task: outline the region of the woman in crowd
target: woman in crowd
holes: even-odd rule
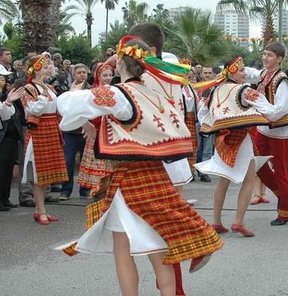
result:
[[[244,226],[244,216],[250,201],[253,189],[255,176],[255,166],[257,171],[270,157],[254,157],[252,141],[250,136],[248,127],[260,125],[268,125],[273,116],[275,109],[272,105],[268,103],[265,97],[258,92],[243,84],[245,81],[245,70],[242,57],[239,57],[226,64],[223,73],[223,78],[214,83],[218,85],[211,94],[210,99],[199,110],[198,117],[201,123],[201,132],[208,133],[216,133],[215,154],[211,159],[195,165],[198,170],[204,173],[218,175],[219,179],[218,183],[214,192],[214,224],[212,225],[218,233],[225,233],[229,230],[222,225],[221,215],[226,195],[230,182],[238,183],[242,183],[239,193],[236,214],[234,222],[231,227],[233,232],[237,232],[246,237],[251,237],[255,234]]]
[[[49,75],[49,71],[50,60],[48,55],[38,55],[30,58],[27,62],[27,72],[30,82],[25,86],[23,95],[21,100],[24,108],[29,130],[26,135],[26,146],[23,177],[23,183],[30,181],[34,181],[33,191],[36,207],[34,215],[35,221],[45,226],[51,222],[58,221],[58,218],[52,216],[47,214],[44,203],[45,199],[45,194],[47,186],[54,183],[60,183],[67,180],[67,175],[62,142],[61,134],[59,130],[56,103],[56,95],[43,80]]]
[[[107,194],[104,201],[105,205],[102,217],[82,236],[76,246],[76,251],[88,253],[114,252],[117,272],[121,290],[123,296],[138,296],[138,275],[133,256],[143,254],[148,255],[154,269],[162,296],[175,296],[175,278],[172,264],[194,258],[189,271],[193,272],[202,267],[212,253],[222,247],[222,241],[216,233],[176,191],[165,170],[161,160],[174,160],[185,157],[191,152],[191,138],[184,122],[180,115],[166,99],[146,86],[140,79],[148,62],[164,63],[155,61],[147,45],[135,37],[127,36],[120,40],[117,53],[119,58],[116,69],[120,74],[122,83],[115,86],[103,86],[91,90],[70,92],[60,96],[57,102],[60,112],[63,117],[60,126],[64,130],[72,129],[83,125],[89,120],[102,116],[95,146],[97,157],[106,158],[115,160]],[[153,68],[158,76],[164,73]],[[173,118],[169,115],[173,112]]]
[[[78,182],[81,186],[90,189],[90,196],[95,198],[97,194],[99,194],[105,190],[107,184],[108,178],[104,178],[111,174],[112,170],[112,165],[110,161],[101,159],[96,159],[94,153],[94,143],[95,139],[87,138],[86,141],[83,156],[81,161]],[[113,76],[113,67],[108,64],[98,63],[97,68],[95,72],[95,80],[92,86],[97,87],[107,85],[111,83]],[[101,119],[100,117],[95,120],[91,122],[95,127],[95,133],[97,133],[97,129],[99,126]]]

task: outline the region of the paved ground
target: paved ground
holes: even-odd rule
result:
[[[33,209],[20,207],[9,212],[0,212],[0,229],[1,233],[0,248],[0,296],[58,296],[62,295],[77,296],[113,296],[120,295],[112,256],[92,256],[78,255],[72,258],[67,257],[55,249],[58,245],[77,238],[84,230],[84,212],[87,201],[77,197],[77,191],[75,190],[73,199],[67,202],[61,202],[47,206],[48,211],[60,217],[62,221],[46,226],[40,226],[32,220]],[[188,273],[188,263],[182,264],[183,275],[185,288],[188,296],[288,296],[288,225],[277,227],[270,227],[270,221],[276,217],[276,199],[268,192],[272,203],[259,206],[250,207],[247,216],[247,224],[257,235],[253,238],[244,238],[236,234],[229,233],[222,236],[225,241],[225,247],[214,255],[208,265],[198,272],[192,275]],[[215,179],[210,183],[192,182],[185,187],[185,197],[198,199],[196,207],[199,211],[208,221],[212,222],[212,193]],[[140,278],[140,296],[155,296],[159,294],[155,288],[153,271],[146,257],[140,257],[135,260],[139,268]],[[225,205],[224,220],[225,225],[230,227],[235,213],[236,197],[239,186],[232,185],[229,191]],[[12,201],[17,201],[17,192],[14,187],[12,194]]]

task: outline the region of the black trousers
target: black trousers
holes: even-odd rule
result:
[[[10,195],[12,178],[13,176],[13,169],[15,162],[17,158],[17,152],[18,138],[11,137],[7,136],[6,135],[0,144],[0,201],[4,202],[9,200]]]

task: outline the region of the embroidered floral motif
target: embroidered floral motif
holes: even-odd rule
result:
[[[258,98],[260,93],[257,91],[253,89],[250,88],[246,90],[245,94],[245,98],[250,101],[253,102],[255,102]]]
[[[177,117],[177,114],[175,113],[171,110],[170,111],[170,118],[172,118],[172,122],[178,129],[179,127],[179,121]]]
[[[99,106],[112,107],[116,104],[116,100],[114,98],[115,93],[108,87],[102,86],[100,87],[98,87],[91,90],[94,95],[94,100],[95,104]]]
[[[179,105],[181,111],[183,112],[184,110],[184,104],[182,100],[180,100],[178,105]]]
[[[229,107],[226,107],[222,109],[223,114],[226,114],[230,112],[231,111]]]
[[[153,115],[154,119],[153,118],[153,122],[157,122],[157,128],[159,128],[163,131],[161,132],[165,132],[165,130],[163,122],[161,122],[161,118],[160,118],[155,115]]]

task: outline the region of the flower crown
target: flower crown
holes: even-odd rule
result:
[[[243,58],[239,56],[240,57],[235,58],[228,66],[223,69],[222,73],[227,77],[228,73],[235,74],[239,69],[244,67],[245,66],[244,63]]]
[[[131,40],[140,41],[141,41],[141,39],[135,36],[131,36],[127,35],[129,36],[124,36],[118,43],[116,52],[119,58],[121,58],[125,55],[129,56],[135,59],[136,60],[143,60],[145,57],[150,56],[157,56],[153,52],[149,50],[145,50],[142,48],[140,48],[138,44],[132,45],[128,45],[127,47],[126,43]]]
[[[48,63],[49,57],[46,55],[41,55],[39,59],[35,60],[37,61],[35,62],[28,68],[27,73],[30,76],[32,76],[35,70],[36,71],[42,70],[41,69],[43,65],[44,64]]]

